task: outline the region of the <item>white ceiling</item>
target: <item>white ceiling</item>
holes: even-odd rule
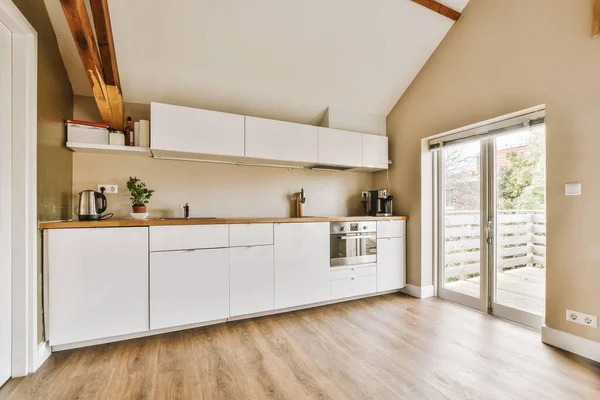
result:
[[[148,103],[155,101],[315,124],[328,106],[366,114],[387,115],[451,27],[454,22],[409,0],[172,0],[108,0],[123,94],[125,102]],[[92,95],[58,0],[45,0],[75,94]],[[468,0],[445,0],[441,2],[461,12]]]

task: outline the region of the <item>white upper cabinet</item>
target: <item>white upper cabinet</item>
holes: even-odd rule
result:
[[[359,133],[329,128],[319,127],[318,130],[319,134],[318,143],[318,163],[354,167],[361,167],[363,164],[363,134]]]
[[[385,136],[363,134],[362,137],[363,141],[362,146],[362,166],[366,168],[388,169],[388,138]]]
[[[246,136],[245,151],[245,156],[252,158],[270,160],[276,160],[301,164],[309,164],[318,162],[318,128],[315,126],[251,117],[246,116],[245,119],[245,132]]]
[[[244,157],[244,116],[192,108],[156,103],[151,103],[151,149],[213,155]]]

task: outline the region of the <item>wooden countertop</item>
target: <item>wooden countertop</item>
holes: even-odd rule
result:
[[[184,219],[168,219],[164,220],[158,219],[139,220],[127,219],[113,219],[101,221],[59,221],[39,222],[39,228],[42,229],[92,228],[99,227],[138,227],[155,226],[178,225],[230,224],[272,223],[296,223],[319,222],[337,222],[370,221],[407,220],[408,216],[377,217],[363,216],[355,217],[314,217],[292,218],[216,218],[196,219],[192,218],[188,220]]]

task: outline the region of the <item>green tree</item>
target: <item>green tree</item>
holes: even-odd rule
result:
[[[500,169],[499,174],[499,204],[502,209],[509,210],[536,210],[543,209],[545,197],[545,174],[543,152],[543,136],[531,134],[528,145],[528,151],[524,152],[511,151],[507,155],[507,164]]]

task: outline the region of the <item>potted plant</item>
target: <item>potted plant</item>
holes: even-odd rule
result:
[[[130,177],[127,183],[127,187],[129,190],[131,195],[130,200],[132,201],[132,205],[134,213],[146,213],[146,206],[155,190],[149,189],[146,186],[146,184],[136,177]]]

